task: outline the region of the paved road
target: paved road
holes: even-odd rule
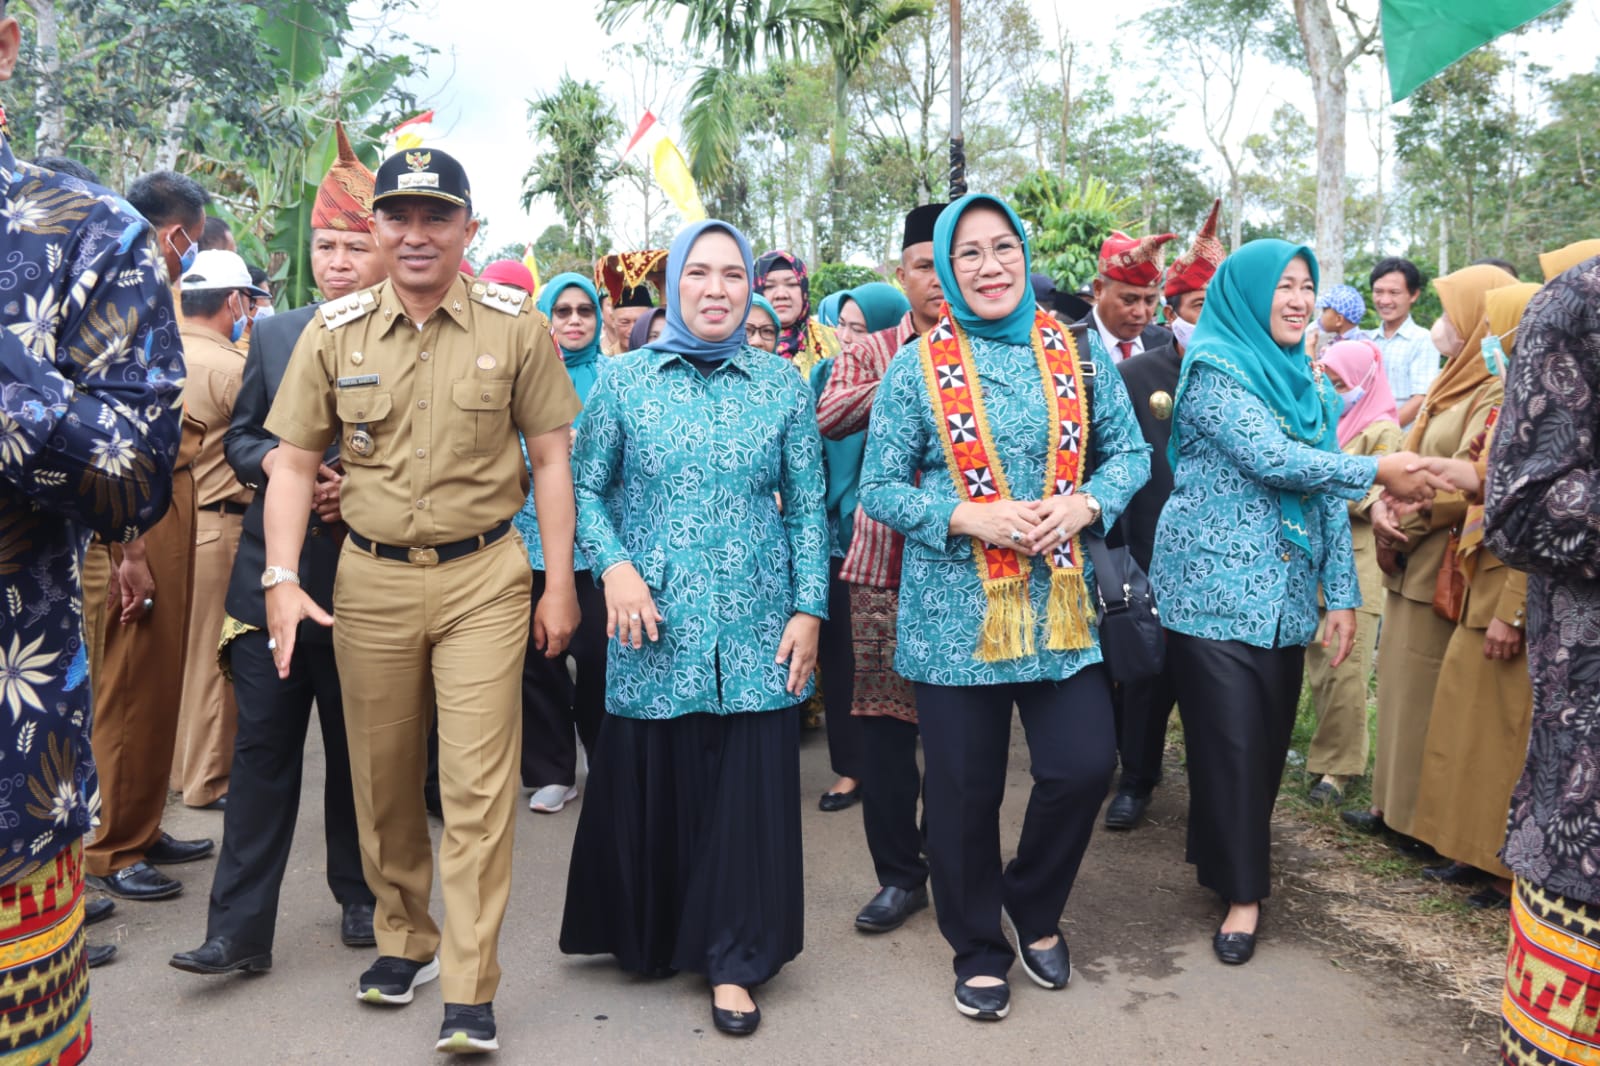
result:
[[[831,780],[821,736],[812,734],[803,751],[807,880],[807,948],[760,996],[764,1024],[755,1039],[737,1042],[712,1030],[705,986],[691,975],[652,983],[622,975],[604,960],[569,960],[555,949],[575,807],[553,817],[520,811],[513,897],[500,951],[505,974],[496,1003],[504,1063],[973,1063],[980,1062],[1389,1064],[1487,1061],[1480,1044],[1464,1055],[1461,1018],[1382,972],[1336,967],[1319,947],[1273,926],[1270,904],[1256,961],[1243,968],[1224,968],[1210,955],[1209,938],[1221,913],[1182,863],[1181,795],[1157,794],[1156,825],[1128,835],[1097,834],[1066,915],[1076,973],[1069,990],[1046,993],[1013,969],[1013,1013],[1002,1024],[975,1024],[952,1008],[950,956],[928,911],[894,934],[870,938],[854,933],[849,919],[875,888],[856,811],[822,815],[813,800]],[[411,1064],[443,1061],[431,1049],[442,1012],[434,983],[408,1009],[376,1009],[355,1001],[355,980],[372,956],[339,945],[336,909],[322,879],[320,844],[320,753],[313,753],[280,919],[273,972],[260,977],[201,978],[168,968],[169,953],[200,943],[212,862],[172,868],[187,888],[175,901],[120,904],[111,921],[91,929],[94,940],[117,940],[121,958],[93,976],[94,1060],[104,1064]],[[221,815],[173,807],[166,827],[180,836],[220,833]],[[1014,843],[1027,787],[1024,752],[1017,745],[1004,817]]]

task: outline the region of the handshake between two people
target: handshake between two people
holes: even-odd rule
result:
[[[1379,547],[1394,550],[1404,550],[1411,542],[1401,527],[1407,517],[1416,514],[1427,515],[1431,509],[1434,496],[1439,492],[1461,494],[1471,502],[1481,502],[1484,485],[1484,472],[1479,464],[1463,459],[1444,457],[1424,457],[1408,451],[1381,458],[1377,482],[1385,487],[1382,496],[1372,505],[1369,515]],[[1390,463],[1390,475],[1386,476],[1384,465]]]

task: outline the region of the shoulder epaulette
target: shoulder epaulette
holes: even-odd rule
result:
[[[365,290],[323,303],[319,309],[319,313],[326,328],[330,331],[359,319],[373,311],[376,306],[376,298],[370,291]]]
[[[527,293],[515,287],[493,283],[474,282],[470,287],[470,295],[473,300],[503,313],[514,316],[521,313],[528,297]]]

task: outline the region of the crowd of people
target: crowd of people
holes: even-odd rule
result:
[[[273,315],[265,275],[243,262],[196,181],[160,170],[113,194],[70,160],[17,161],[0,133],[0,209],[26,269],[0,273],[1,687],[20,784],[2,796],[5,976],[43,989],[0,1005],[0,1051],[37,1061],[80,1062],[92,1046],[87,969],[112,958],[83,933],[123,900],[165,900],[184,888],[165,868],[217,854],[203,941],[170,964],[201,976],[268,971],[313,707],[325,748],[326,873],[345,944],[378,952],[353,989],[363,1003],[400,1006],[437,980],[444,1005],[439,1051],[490,1052],[520,784],[531,811],[552,816],[580,799],[558,947],[646,977],[703,976],[717,1030],[746,1037],[762,1018],[753,994],[803,949],[799,751],[804,720],[821,716],[835,781],[817,801],[824,812],[860,807],[877,890],[853,918],[862,934],[888,933],[931,904],[952,954],[955,1009],[979,1021],[1008,1016],[1012,962],[1043,989],[1065,989],[1073,968],[1061,921],[1094,829],[1135,830],[1161,778],[1170,711],[1180,712],[1189,785],[1187,860],[1219,902],[1214,955],[1231,966],[1250,962],[1271,879],[1271,819],[1304,686],[1318,715],[1307,763],[1311,798],[1334,805],[1374,759],[1371,806],[1343,818],[1433,862],[1424,877],[1483,886],[1473,903],[1511,911],[1502,1047],[1507,1062],[1579,1062],[1594,1045],[1600,920],[1594,497],[1600,241],[1546,255],[1542,287],[1489,260],[1432,280],[1443,310],[1429,332],[1410,318],[1424,280],[1405,258],[1382,259],[1367,280],[1380,325],[1366,332],[1363,291],[1321,284],[1313,249],[1267,238],[1225,253],[1213,211],[1170,265],[1171,234],[1106,240],[1090,290],[1068,294],[1033,269],[1028,231],[1005,200],[981,192],[908,212],[895,276],[813,300],[806,262],[715,219],[687,225],[649,278],[562,273],[540,286],[521,262],[465,263],[476,228],[467,169],[441,149],[409,149],[368,171],[338,130],[339,152],[309,215],[317,303]],[[1153,591],[1165,653],[1130,654],[1101,580],[1109,569]],[[1014,847],[999,832],[1015,711],[1033,783]],[[222,816],[221,841],[176,839],[160,828],[169,790]],[[15,60],[19,31],[0,3],[0,78]],[[437,818],[443,921],[429,912]],[[1378,731],[1369,753],[1368,682],[1376,663]]]

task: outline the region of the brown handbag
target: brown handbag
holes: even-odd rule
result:
[[[1460,532],[1458,528],[1451,530],[1442,563],[1437,575],[1432,605],[1435,614],[1447,621],[1458,622],[1462,615],[1466,590],[1466,578],[1458,555]]]

